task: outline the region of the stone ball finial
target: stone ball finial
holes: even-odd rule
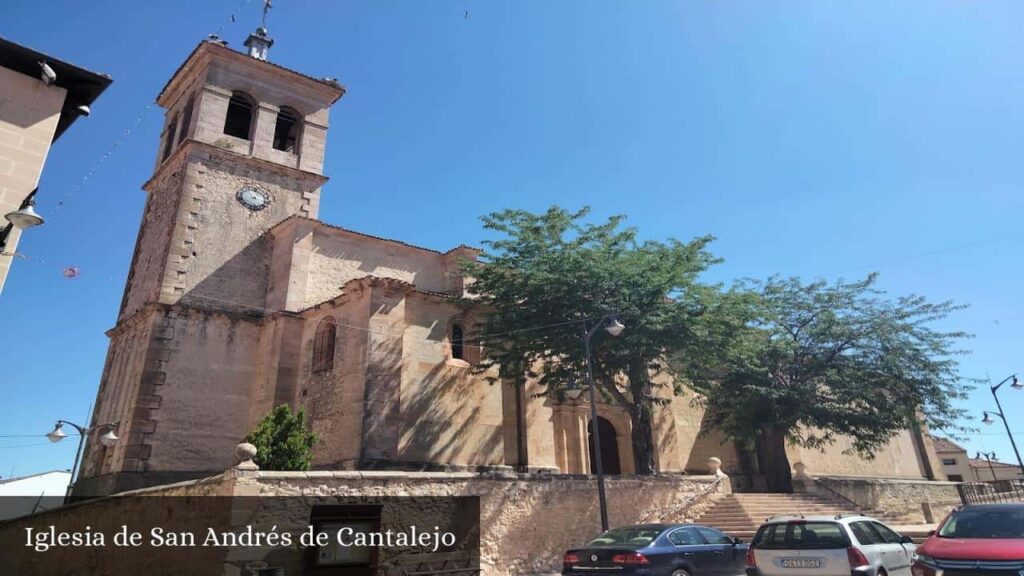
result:
[[[796,462],[793,466],[795,473],[794,478],[801,479],[809,478],[806,473],[806,465],[802,462]]]
[[[235,457],[237,461],[236,468],[250,470],[257,470],[259,469],[253,460],[257,453],[257,449],[252,443],[241,443],[236,446],[235,453]]]
[[[716,457],[710,457],[707,462],[708,467],[711,474],[715,476],[720,476],[725,474],[721,470],[722,462],[720,458]]]

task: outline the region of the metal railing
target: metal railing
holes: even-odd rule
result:
[[[1024,503],[1024,481],[1016,480],[1001,480],[993,482],[961,483],[956,486],[961,499],[964,504],[1015,503]]]

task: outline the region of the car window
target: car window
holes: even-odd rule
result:
[[[753,544],[754,548],[767,549],[821,549],[844,548],[849,545],[849,540],[839,523],[831,522],[812,522],[800,520],[786,523],[770,525],[759,531]]]
[[[785,536],[785,525],[771,524],[762,527],[755,535],[750,546],[758,548],[770,548],[777,547],[784,544]]]
[[[881,523],[876,522],[872,522],[871,526],[875,528],[885,543],[898,544],[902,541],[900,535]]]
[[[712,528],[704,527],[697,527],[697,529],[704,538],[708,544],[732,544],[732,539],[721,531]]]
[[[693,528],[688,527],[686,528],[680,528],[673,531],[668,535],[670,542],[675,545],[698,545],[705,544],[699,533]]]
[[[878,533],[865,521],[864,521],[850,523],[850,528],[858,542],[862,545],[874,545],[882,542],[882,540]]]
[[[952,538],[1007,539],[1024,538],[1024,507],[994,507],[990,508],[968,508],[954,512],[940,529],[938,533],[938,537]]]
[[[661,533],[662,529],[633,527],[631,528],[622,528],[610,530],[602,534],[596,538],[587,543],[588,546],[602,546],[625,545],[644,546],[648,545]]]

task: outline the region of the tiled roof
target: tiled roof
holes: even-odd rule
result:
[[[966,450],[954,442],[946,438],[936,436],[932,438],[933,443],[936,453],[960,452],[966,452]]]
[[[970,466],[973,468],[989,468],[989,461],[984,459],[970,458]],[[1020,467],[1015,464],[1011,464],[1002,462],[998,462],[993,460],[990,465],[994,468],[1005,469],[1016,469]]]
[[[442,252],[438,250],[412,244],[399,240],[377,236],[352,230],[335,225],[326,223],[320,220],[296,215],[292,215],[270,228],[270,232],[290,221],[295,220],[300,220],[310,222],[326,228],[337,230],[366,238],[398,244],[403,246],[436,254],[446,254],[458,248],[463,247],[472,248],[465,245],[461,245],[446,252]]]

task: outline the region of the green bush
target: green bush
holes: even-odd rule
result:
[[[262,470],[285,471],[304,471],[309,469],[312,458],[311,449],[319,439],[308,429],[305,411],[301,409],[293,413],[289,405],[279,405],[262,420],[256,430],[246,436],[245,441],[254,445],[258,449],[254,461]]]

